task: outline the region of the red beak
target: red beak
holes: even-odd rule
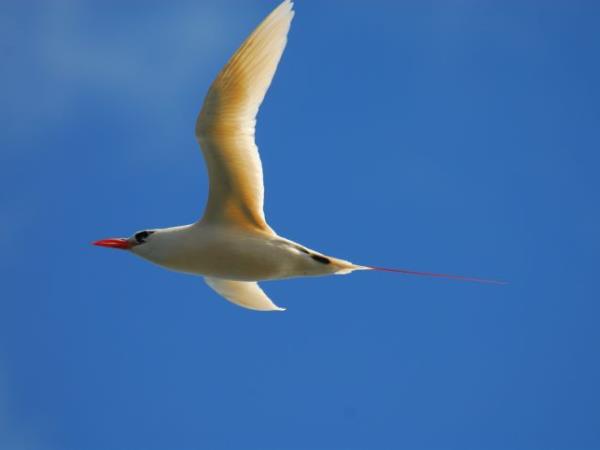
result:
[[[93,245],[104,247],[114,248],[121,249],[128,249],[131,247],[127,239],[123,238],[108,238],[110,239],[105,239],[93,242]]]

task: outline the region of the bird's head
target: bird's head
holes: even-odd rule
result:
[[[152,236],[155,232],[155,230],[144,230],[135,233],[135,234],[128,238],[112,238],[104,239],[93,242],[93,245],[104,247],[135,251],[140,249],[140,246],[146,245],[148,243],[152,240]]]

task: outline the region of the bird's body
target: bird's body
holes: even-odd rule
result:
[[[132,252],[143,258],[168,269],[191,274],[242,281],[262,281],[307,276],[315,276],[342,273],[361,268],[346,261],[326,256],[280,236],[271,231],[263,230],[251,230],[229,226],[216,225],[200,221],[194,224],[157,230],[149,237],[147,244],[132,247]]]
[[[261,162],[254,138],[257,113],[274,75],[287,41],[287,36],[294,13],[291,0],[284,0],[248,37],[217,76],[210,88],[196,122],[196,137],[204,155],[210,180],[208,200],[202,219],[194,224],[169,228],[142,231],[129,238],[105,239],[94,243],[101,246],[126,249],[143,258],[166,268],[185,273],[204,276],[208,285],[231,302],[256,310],[280,310],[258,286],[257,281],[336,274],[345,274],[358,270],[379,268],[358,265],[322,254],[279,236],[267,224],[263,210],[264,187]],[[425,274],[398,269],[398,273]]]

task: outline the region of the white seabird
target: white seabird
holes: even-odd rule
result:
[[[359,265],[323,254],[280,236],[267,224],[263,210],[264,187],[261,162],[255,140],[256,115],[271,82],[286,45],[288,32],[294,15],[293,2],[285,0],[252,32],[221,71],[210,88],[196,122],[195,132],[206,162],[210,181],[208,200],[203,217],[194,224],[167,228],[139,231],[129,238],[113,238],[96,241],[95,245],[128,250],[141,257],[166,268],[185,273],[203,275],[207,284],[227,300],[249,309],[264,311],[283,310],[272,302],[259,286],[257,281],[336,274],[347,274],[356,270],[380,270],[422,275],[456,278],[478,281],[488,281],[463,277]]]

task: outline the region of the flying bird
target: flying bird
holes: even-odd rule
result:
[[[127,250],[140,257],[171,270],[203,276],[208,285],[226,299],[245,308],[262,311],[283,311],[259,288],[258,281],[297,277],[347,274],[357,270],[375,270],[488,282],[494,281],[441,274],[359,265],[324,254],[280,236],[267,224],[263,210],[264,193],[262,167],[254,136],[257,113],[272,80],[287,42],[287,37],[294,14],[292,0],[285,0],[251,33],[220,72],[209,89],[196,122],[195,133],[208,168],[209,182],[208,200],[203,216],[198,222],[188,225],[140,231],[128,238],[113,238],[96,241],[94,245]]]

